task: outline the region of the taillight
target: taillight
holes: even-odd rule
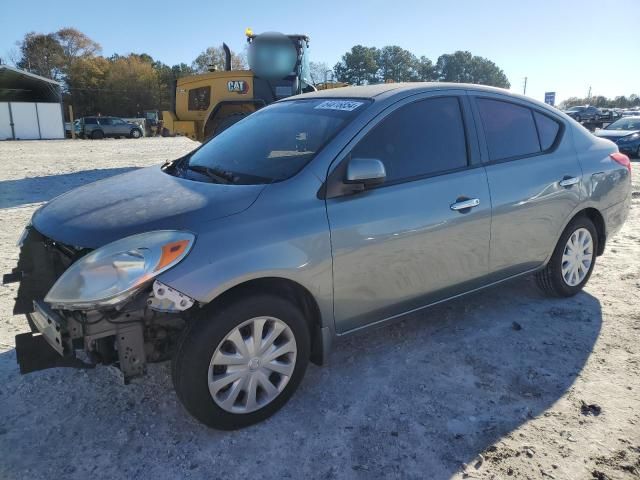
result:
[[[619,164],[627,168],[630,173],[631,171],[631,162],[628,156],[618,152],[610,154],[611,159],[613,160]]]

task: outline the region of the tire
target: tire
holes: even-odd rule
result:
[[[218,135],[227,129],[247,116],[247,114],[243,113],[234,113],[224,118],[217,126],[213,132],[209,131],[205,131],[205,141]]]
[[[588,281],[594,268],[598,249],[598,236],[596,228],[592,221],[584,215],[573,219],[565,229],[562,234],[551,258],[545,268],[536,274],[536,282],[543,292],[551,296],[560,297],[570,297],[581,291]],[[587,256],[580,257],[575,262],[567,261],[564,258],[573,258],[573,254],[563,258],[566,252],[572,254],[568,244],[570,240],[580,244],[579,238],[586,238],[585,230],[590,236],[591,243],[590,252],[590,260],[585,274],[585,266],[583,261]],[[568,281],[562,267],[569,267],[572,262],[583,267],[576,271],[576,277],[572,277],[570,273]],[[571,238],[576,233],[576,237]]]
[[[104,137],[104,132],[100,130],[94,130],[91,134],[91,138],[94,139],[103,139]]]
[[[142,133],[139,129],[135,128],[133,128],[130,133],[130,138],[132,138],[137,139],[142,137]]]
[[[182,335],[172,362],[172,377],[177,396],[188,412],[198,420],[210,427],[225,430],[239,429],[262,421],[274,414],[287,402],[298,386],[306,370],[310,353],[310,338],[307,323],[301,311],[289,301],[270,294],[256,294],[200,311],[191,319]],[[253,348],[251,339],[257,328],[254,322],[265,321],[260,344],[269,344],[269,332],[274,333],[274,342],[263,356],[244,355],[234,346],[242,345],[245,350]],[[271,372],[269,377],[263,376],[274,363],[289,368],[289,377]],[[287,349],[291,344],[297,351],[269,360],[269,355],[276,349]],[[218,358],[234,358],[237,365],[223,366],[213,365],[214,355]],[[280,392],[270,399],[268,389],[262,387],[265,378]],[[249,386],[253,381],[256,402],[250,402]],[[242,335],[242,342],[233,342],[234,334]],[[236,373],[235,383],[225,379]],[[215,392],[216,383],[227,385]],[[274,329],[275,322],[281,322],[278,327],[286,330]],[[223,408],[236,390],[236,396]],[[210,391],[210,381],[216,397]],[[228,368],[236,369],[230,374]],[[217,377],[222,380],[213,381]]]

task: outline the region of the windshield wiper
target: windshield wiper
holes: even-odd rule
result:
[[[204,175],[218,183],[228,184],[237,182],[237,177],[230,172],[225,171],[215,167],[211,167],[200,165],[189,165],[188,169]]]

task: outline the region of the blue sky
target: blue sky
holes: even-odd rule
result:
[[[527,94],[542,101],[545,91],[556,91],[559,99],[586,95],[591,85],[592,93],[608,96],[640,94],[640,0],[555,0],[453,0],[447,1],[370,0],[366,2],[324,0],[313,2],[283,0],[261,1],[256,0],[228,1],[204,0],[189,2],[157,0],[152,2],[111,0],[94,4],[81,2],[82,8],[69,9],[74,4],[47,0],[31,0],[14,3],[11,9],[5,8],[0,19],[0,56],[4,57],[28,31],[51,32],[65,26],[74,26],[102,44],[103,54],[144,52],[168,64],[191,61],[208,46],[227,42],[235,51],[244,48],[244,29],[249,26],[257,33],[264,31],[280,31],[284,33],[307,33],[311,38],[311,60],[323,61],[333,66],[344,52],[356,44],[379,47],[396,43],[418,55],[425,55],[435,61],[440,54],[464,49],[493,60],[505,71],[515,91],[522,93],[523,77],[528,76]]]

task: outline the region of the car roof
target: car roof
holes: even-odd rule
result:
[[[512,93],[507,90],[499,88],[474,84],[443,82],[400,82],[398,83],[388,83],[359,86],[350,86],[316,91],[295,96],[290,99],[310,98],[366,98],[371,99],[382,96],[386,97],[390,94],[399,94],[403,92],[417,92],[433,90],[452,89],[457,89],[483,91],[498,93],[506,93],[512,96]]]
[[[299,99],[326,98],[357,98],[377,100],[384,100],[395,97],[405,97],[417,93],[440,90],[466,90],[478,93],[489,93],[498,94],[525,101],[549,112],[558,113],[557,109],[533,98],[518,94],[505,89],[483,85],[462,83],[440,82],[407,82],[405,83],[389,83],[360,86],[349,86],[301,94],[283,99],[278,102],[294,101]]]

